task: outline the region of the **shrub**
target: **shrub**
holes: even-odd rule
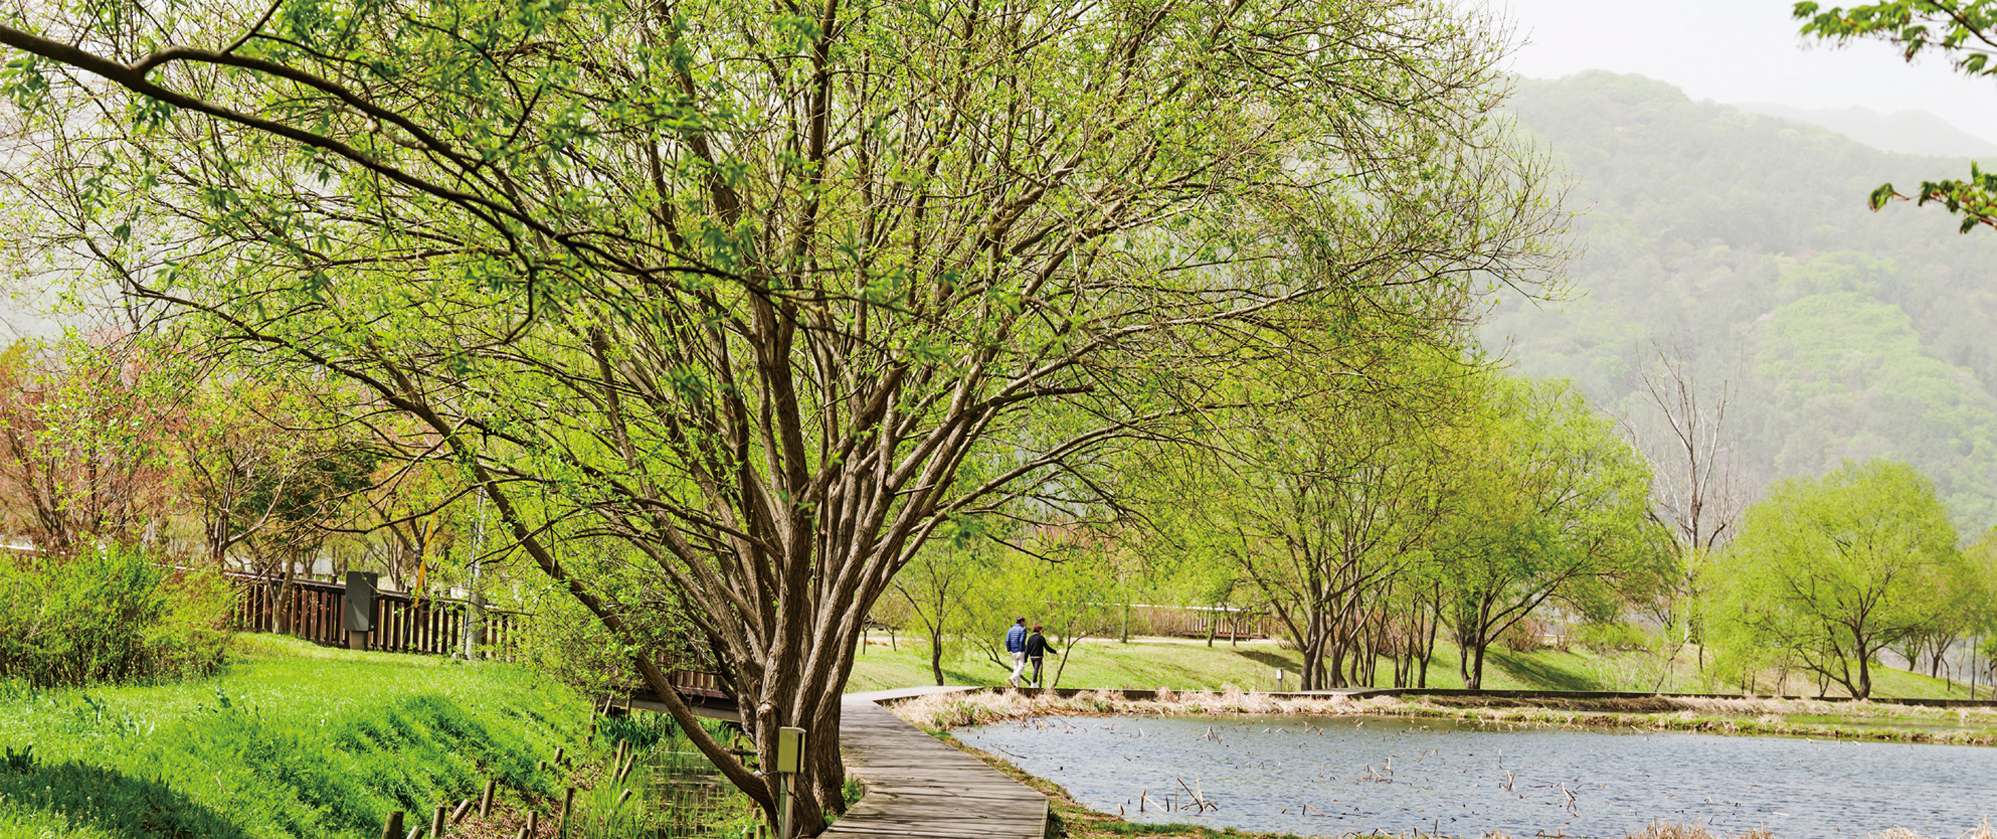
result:
[[[672,605],[673,593],[646,588],[645,581],[633,582],[627,576],[606,572],[596,581],[602,604],[614,610],[636,644],[626,644],[602,625],[596,616],[567,594],[541,597],[518,634],[519,660],[583,694],[594,696],[622,694],[645,687],[633,664],[634,656],[644,656],[668,671],[676,669],[707,670],[692,640],[695,636],[679,609]]]
[[[221,660],[226,636],[223,629],[234,593],[214,571],[177,571],[154,564],[136,552],[112,549],[70,557],[36,555],[0,563],[0,680],[22,682],[33,688],[164,679],[209,673]]]
[[[1637,627],[1624,623],[1586,623],[1578,629],[1577,634],[1584,647],[1598,654],[1649,649],[1653,644],[1653,637]]]
[[[1516,621],[1501,632],[1495,643],[1520,653],[1530,653],[1544,648],[1545,625],[1529,616]]]

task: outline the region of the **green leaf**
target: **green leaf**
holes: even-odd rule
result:
[[[1898,195],[1893,186],[1890,182],[1879,186],[1870,194],[1869,205],[1871,210],[1877,211]]]

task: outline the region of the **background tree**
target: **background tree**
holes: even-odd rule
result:
[[[1192,505],[1202,526],[1225,536],[1214,545],[1229,556],[1302,653],[1301,690],[1372,684],[1379,642],[1388,630],[1384,594],[1421,558],[1449,496],[1451,460],[1437,440],[1447,437],[1444,418],[1461,402],[1454,387],[1470,370],[1452,358],[1420,360],[1427,348],[1377,346],[1371,363],[1346,357],[1348,376],[1327,375],[1322,382],[1274,380],[1272,387],[1293,394],[1280,412],[1242,412],[1216,440],[1209,454],[1184,462],[1185,479],[1162,505]]]
[[[990,585],[998,570],[994,555],[997,545],[986,538],[980,528],[959,528],[949,535],[930,542],[914,560],[907,564],[891,583],[893,593],[907,606],[904,614],[916,623],[928,639],[931,672],[938,687],[946,684],[942,664],[946,656],[960,657],[965,637],[986,630],[984,624],[994,623],[992,615],[973,612],[971,589]]]
[[[1493,29],[1445,2],[1175,2],[1108,11],[1092,3],[828,3],[811,13],[728,2],[425,3],[105,4],[18,2],[0,29],[11,54],[1,85],[32,123],[13,131],[37,164],[14,192],[45,224],[23,246],[90,260],[126,290],[140,319],[178,318],[276,375],[353,385],[358,415],[420,426],[424,438],[382,433],[390,460],[439,459],[481,489],[520,552],[617,636],[634,636],[625,607],[564,548],[574,539],[618,539],[678,601],[711,648],[767,763],[779,725],[814,731],[800,820],[813,833],[842,802],[837,709],[865,614],[944,521],[1058,484],[1060,496],[1087,491],[1091,451],[1210,401],[1204,383],[1251,358],[1309,350],[1321,312],[1371,311],[1415,330],[1455,327],[1486,283],[1529,284],[1549,218],[1539,157],[1510,143],[1490,113],[1502,94]],[[710,760],[768,811],[777,790],[694,726],[653,661],[631,660]],[[966,482],[959,466],[985,456],[1005,468]],[[1035,426],[1058,406],[1087,425]]]
[[[1997,46],[1997,3],[1992,0],[1904,0],[1825,9],[1818,2],[1796,2],[1792,15],[1805,22],[1801,33],[1842,43],[1855,39],[1877,39],[1895,45],[1910,63],[1925,51],[1940,51],[1964,76],[1997,76],[1997,64],[1990,61]],[[1967,233],[1982,224],[1997,229],[1997,173],[1985,172],[1973,161],[1969,178],[1923,182],[1913,199],[1922,204],[1937,202],[1962,217],[1960,232]],[[1888,183],[1877,188],[1869,199],[1875,211],[1891,200],[1910,200]]]
[[[1613,609],[1635,597],[1650,595],[1670,557],[1660,547],[1648,509],[1650,476],[1639,455],[1565,383],[1495,378],[1477,418],[1479,427],[1455,462],[1470,481],[1449,503],[1434,550],[1447,593],[1446,615],[1460,652],[1460,673],[1467,688],[1480,687],[1486,650],[1499,636],[1552,600],[1578,613]]]
[[[1624,423],[1650,465],[1654,508],[1675,543],[1676,566],[1661,598],[1656,601],[1658,621],[1676,636],[1678,647],[1699,641],[1696,624],[1701,594],[1698,588],[1700,566],[1730,540],[1744,503],[1732,432],[1727,423],[1727,413],[1736,395],[1732,379],[1722,379],[1717,386],[1702,385],[1695,362],[1681,342],[1668,348],[1653,344],[1654,359],[1639,370],[1644,418]]]
[[[168,358],[152,356],[140,345],[123,338],[94,341],[71,334],[52,346],[21,340],[0,353],[0,489],[8,534],[46,552],[66,556],[113,546],[153,549],[163,546],[165,517],[171,506],[171,445],[187,422],[187,391]]]
[[[1794,478],[1777,483],[1762,500],[1749,507],[1741,534],[1711,569],[1716,589],[1711,619],[1729,624],[1722,643],[1778,651],[1801,669],[1838,684],[1856,698],[1870,696],[1872,664],[1880,650],[1953,617],[1937,605],[1972,583],[1944,509],[1928,479],[1904,464],[1876,461],[1850,462],[1821,478]]]

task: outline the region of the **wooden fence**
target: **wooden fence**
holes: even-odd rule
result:
[[[226,575],[239,590],[233,627],[250,631],[274,631],[280,616],[289,618],[289,634],[323,645],[346,647],[347,638],[342,616],[344,583],[293,579],[288,594],[279,602],[280,583],[264,577],[234,573]],[[376,591],[375,629],[369,636],[369,649],[388,652],[450,654],[461,650],[464,629],[470,619],[468,602],[456,599],[427,597],[417,600],[407,593]],[[486,608],[480,647],[491,657],[508,658],[513,654],[523,613]]]

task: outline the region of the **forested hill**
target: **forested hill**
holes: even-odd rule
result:
[[[1967,161],[1880,152],[1820,127],[1690,99],[1673,86],[1641,77],[1594,72],[1555,81],[1524,81],[1512,105],[1524,126],[1551,148],[1573,184],[1569,197],[1577,257],[1566,269],[1571,300],[1536,305],[1513,298],[1501,300],[1483,334],[1487,346],[1505,351],[1523,373],[1573,378],[1600,407],[1630,419],[1643,435],[1652,418],[1641,408],[1639,366],[1660,348],[1683,348],[1705,388],[1731,378],[1738,392],[1728,417],[1749,500],[1773,477],[1823,473],[1845,459],[1884,456],[1906,461],[1933,477],[1963,529],[1997,525],[1997,233],[1985,230],[1959,235],[1956,220],[1937,209],[1897,204],[1877,214],[1866,210],[1866,195],[1887,180],[1910,192],[1920,179],[1967,174]]]

